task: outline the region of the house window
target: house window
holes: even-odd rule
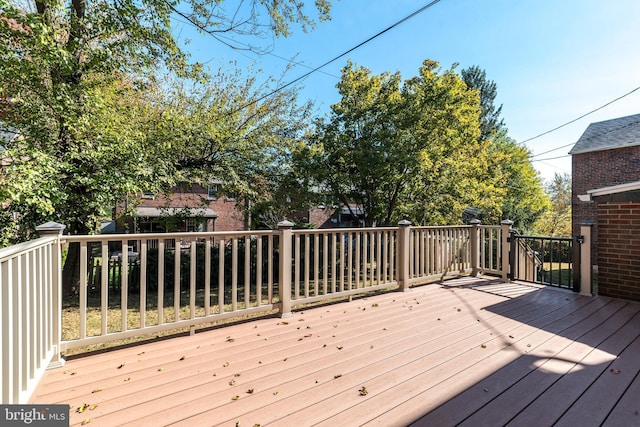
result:
[[[200,221],[199,221],[195,218],[187,218],[185,222],[185,228],[187,232],[200,232],[204,231],[204,223]]]
[[[226,200],[231,201],[235,201],[237,198],[238,194],[235,192],[231,192],[226,194]]]
[[[142,199],[153,199],[155,195],[154,193],[149,191],[144,191],[142,195]]]
[[[208,192],[207,197],[208,199],[213,200],[217,199],[219,192],[219,185],[217,184],[211,184],[208,188]]]

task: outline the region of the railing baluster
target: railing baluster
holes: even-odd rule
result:
[[[312,235],[314,247],[313,254],[314,252],[313,261],[313,270],[314,274],[313,278],[314,284],[314,296],[318,296],[320,294],[319,289],[319,276],[320,278],[319,271],[319,261],[320,257],[319,246],[320,236],[316,234]]]
[[[139,308],[140,314],[140,328],[146,328],[146,310],[147,288],[147,239],[140,239],[140,251],[139,255],[140,267],[140,276],[139,280],[140,298]]]
[[[204,270],[204,304],[205,316],[211,316],[211,250],[213,242],[213,238],[204,238],[204,250],[205,254],[204,263],[205,261]]]
[[[158,325],[162,325],[164,322],[164,289],[165,283],[164,279],[165,277],[165,239],[161,238],[158,241],[158,255],[157,298]]]
[[[189,304],[190,318],[194,319],[196,315],[196,263],[197,259],[196,254],[197,244],[195,240],[190,241],[190,264],[189,297]]]
[[[269,304],[273,303],[273,279],[274,273],[273,268],[274,248],[273,235],[268,235],[268,250],[267,259],[268,267],[267,265],[268,271],[268,278],[267,282],[268,288],[268,302]]]
[[[262,265],[263,257],[262,249],[263,245],[263,236],[257,236],[256,241],[256,299],[258,307],[263,305],[262,298],[262,289],[263,279],[262,275],[263,271],[263,263]]]
[[[310,237],[309,233],[305,233],[304,236],[304,297],[309,299],[309,278],[311,271],[311,258],[310,260],[311,246]]]
[[[323,239],[322,266],[323,288],[323,295],[329,294],[329,288],[328,284],[329,276],[329,234],[323,234]]]
[[[245,244],[244,259],[244,309],[249,308],[251,304],[250,302],[251,292],[251,271],[250,267],[251,257],[251,236],[245,236],[244,240]]]
[[[238,238],[234,237],[232,240],[232,264],[231,279],[232,283],[231,290],[232,297],[231,302],[231,311],[237,311],[238,307],[237,301],[238,281]]]
[[[79,333],[80,340],[86,338],[86,327],[87,305],[87,242],[80,242],[80,264],[79,297],[80,318]]]
[[[225,298],[224,292],[225,272],[224,268],[225,264],[225,248],[226,242],[224,238],[221,238],[218,242],[219,263],[218,264],[218,313],[222,315],[225,311]]]
[[[174,255],[175,253],[174,262],[174,293],[173,291],[174,299],[174,319],[177,323],[180,319],[181,297],[181,242],[176,239],[174,243]]]

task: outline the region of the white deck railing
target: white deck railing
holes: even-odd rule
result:
[[[42,237],[42,238],[0,250],[0,307],[1,331],[0,362],[2,373],[2,384],[0,394],[2,404],[24,403],[32,392],[47,366],[59,356],[60,322],[59,242],[57,237]]]
[[[293,230],[290,223],[282,223],[280,230],[266,231],[62,236],[59,245],[54,237],[10,248],[12,255],[0,264],[2,285],[2,345],[3,404],[24,399],[19,394],[38,370],[65,350],[184,328],[194,331],[196,326],[229,318],[277,313],[283,317],[289,316],[294,307],[394,287],[405,290],[411,286],[451,274],[488,273],[506,277],[502,262],[509,226],[411,227],[407,222],[395,227],[353,229]],[[68,249],[67,262],[76,254],[75,276],[78,280],[77,294],[62,300],[57,299],[64,287],[56,281],[61,272],[60,247]],[[25,339],[20,331],[36,330],[35,336]],[[37,274],[33,268],[19,267],[38,264]],[[60,310],[64,330],[58,322]]]

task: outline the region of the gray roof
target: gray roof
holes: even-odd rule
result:
[[[571,150],[569,154],[575,154],[627,147],[631,146],[640,145],[640,114],[628,116],[590,124]]]

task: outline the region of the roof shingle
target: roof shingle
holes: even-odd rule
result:
[[[590,124],[571,150],[569,154],[573,155],[582,153],[627,147],[629,146],[640,145],[640,114],[639,114],[593,123]]]

